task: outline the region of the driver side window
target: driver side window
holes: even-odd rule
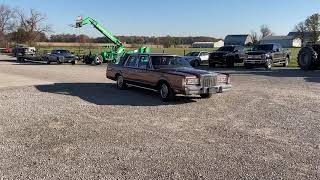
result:
[[[133,56],[129,57],[129,58],[126,64],[127,67],[134,67],[132,68],[136,67],[137,59],[137,57],[136,56]]]

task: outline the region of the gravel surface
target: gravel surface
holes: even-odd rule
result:
[[[295,69],[276,69],[269,72],[261,69],[246,70],[239,68],[233,70],[217,69],[232,74],[233,90],[227,93],[215,95],[210,99],[178,97],[174,103],[163,103],[156,93],[137,89],[122,91],[116,89],[113,81],[105,79],[105,66],[71,65],[46,65],[38,63],[28,63],[18,64],[11,58],[0,54],[0,179],[207,179],[320,179],[320,71],[306,72]]]

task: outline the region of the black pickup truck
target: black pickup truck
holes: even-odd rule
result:
[[[227,67],[233,67],[235,63],[242,63],[244,59],[245,55],[244,48],[243,46],[231,45],[227,46],[224,46],[220,48],[216,51],[212,53],[210,53],[209,58],[209,66],[211,67],[215,67],[217,64],[222,65],[227,65]]]
[[[269,70],[271,69],[273,65],[281,65],[284,67],[288,66],[290,62],[291,53],[288,51],[283,49],[281,45],[279,44],[261,44],[254,46],[253,50],[248,52],[244,61],[244,66],[247,68],[251,68],[255,66],[262,66]]]

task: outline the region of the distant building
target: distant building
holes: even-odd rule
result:
[[[307,43],[311,42],[312,33],[310,32],[306,32],[305,35],[304,42],[303,40],[302,45],[306,45]],[[288,36],[297,37],[299,36],[299,32],[289,32]],[[320,38],[317,40],[320,41]]]
[[[238,45],[245,46],[253,43],[251,36],[247,34],[243,35],[230,35],[226,36],[225,41],[224,39],[224,44],[227,45]]]
[[[192,48],[218,48],[224,46],[224,41],[222,40],[220,40],[216,42],[195,42],[192,44]]]
[[[301,47],[302,45],[301,39],[297,38],[296,38],[293,36],[268,36],[264,38],[260,41],[261,44],[272,43],[276,43],[281,45],[282,47],[287,48],[297,47]]]

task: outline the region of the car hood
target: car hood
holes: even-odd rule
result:
[[[70,53],[64,53],[66,54],[61,54],[62,56],[67,57],[74,57],[76,56]]]
[[[186,76],[193,76],[200,77],[206,75],[211,75],[213,76],[218,74],[216,73],[203,70],[200,70],[192,68],[167,68],[165,69],[159,69],[158,71],[171,74]]]
[[[221,56],[226,55],[232,52],[220,51],[216,51],[210,54],[213,54],[211,55],[217,56]]]
[[[198,58],[199,57],[193,56],[183,56],[182,58],[188,61],[194,60]]]
[[[258,55],[267,54],[270,52],[264,51],[251,51],[246,53],[249,55]]]

